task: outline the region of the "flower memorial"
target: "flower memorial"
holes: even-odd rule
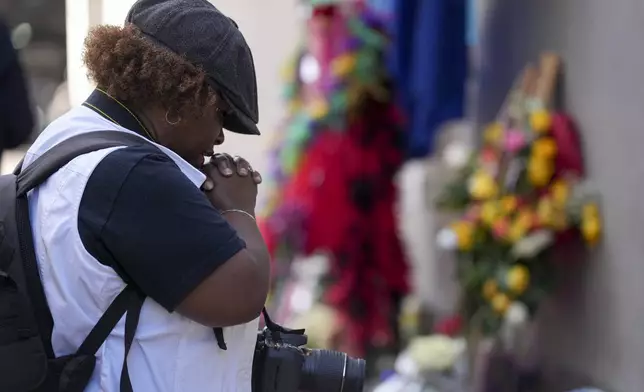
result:
[[[394,84],[390,80],[384,59],[389,43],[385,21],[364,3],[333,0],[309,0],[310,9],[305,21],[305,38],[287,72],[286,98],[289,110],[284,126],[277,132],[272,154],[270,175],[266,179],[267,196],[258,221],[274,261],[272,284],[277,307],[290,279],[294,260],[299,257],[323,254],[329,257],[329,266],[317,299],[335,310],[335,324],[341,326],[334,348],[361,357],[373,344],[382,347],[394,346],[397,337],[390,314],[396,313],[396,302],[409,291],[406,258],[398,235],[395,207],[397,192],[394,176],[404,161],[402,115],[395,98]]]
[[[521,323],[534,314],[545,295],[552,290],[556,271],[552,261],[552,250],[581,238],[591,247],[598,242],[601,234],[601,220],[597,199],[584,179],[584,171],[580,144],[572,122],[568,116],[557,111],[552,98],[559,72],[559,59],[553,54],[544,54],[537,69],[528,65],[511,91],[496,121],[484,128],[481,146],[439,197],[438,207],[458,212],[461,217],[439,232],[437,242],[442,248],[456,251],[458,277],[462,290],[462,311],[469,327],[474,327],[487,336],[495,334],[504,323]]]

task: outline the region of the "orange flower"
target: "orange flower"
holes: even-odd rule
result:
[[[502,209],[505,214],[509,214],[513,212],[517,209],[518,205],[518,200],[516,196],[512,195],[506,195],[508,196],[504,196],[501,200],[501,203]]]
[[[557,153],[557,145],[555,141],[552,137],[544,137],[538,139],[533,142],[531,152],[534,158],[552,159]]]
[[[489,147],[484,147],[480,154],[479,158],[482,163],[485,164],[493,164],[497,162],[498,160],[498,156],[497,152],[493,149]]]
[[[554,173],[555,169],[554,164],[552,160],[535,157],[530,157],[528,164],[528,177],[530,181],[535,187],[540,188],[546,186],[550,181]]]
[[[538,201],[537,208],[537,214],[540,224],[546,226],[551,226],[554,220],[554,214],[556,213],[554,203],[550,197],[543,197]]]
[[[538,224],[538,219],[536,215],[532,210],[527,207],[524,207],[520,209],[518,214],[516,218],[516,222],[523,226],[528,228],[528,230],[533,228]]]
[[[504,239],[508,239],[509,229],[510,231],[510,225],[507,219],[503,218],[502,218],[495,221],[492,226],[492,230],[494,234],[497,238]]]
[[[551,186],[551,193],[553,200],[557,205],[562,206],[566,206],[570,193],[570,186],[562,179],[556,179]]]

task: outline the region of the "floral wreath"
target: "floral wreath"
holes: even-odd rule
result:
[[[489,333],[496,333],[504,321],[517,319],[524,320],[536,311],[541,301],[554,287],[555,269],[551,262],[551,250],[580,236],[589,245],[595,245],[600,238],[601,221],[597,198],[584,178],[583,160],[578,136],[571,118],[554,108],[552,97],[559,71],[559,58],[552,54],[543,54],[539,68],[528,66],[510,93],[497,120],[484,128],[482,145],[453,181],[443,191],[437,203],[440,208],[458,212],[461,217],[438,233],[437,242],[441,248],[456,252],[458,276],[462,291],[462,309],[468,324]]]

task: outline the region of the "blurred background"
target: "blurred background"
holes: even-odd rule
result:
[[[260,192],[262,230],[273,252],[273,287],[269,307],[279,322],[308,328],[312,346],[342,350],[368,359],[371,387],[383,391],[563,391],[594,386],[610,391],[637,392],[643,389],[644,326],[643,244],[635,235],[644,229],[644,212],[639,191],[644,191],[644,164],[639,150],[644,144],[641,115],[644,98],[644,46],[636,42],[644,31],[644,1],[634,0],[212,0],[213,4],[236,21],[254,53],[258,78],[261,138],[227,135],[226,152],[245,156],[267,179]],[[530,62],[544,72],[544,52],[556,54],[560,65],[552,97],[536,103],[548,113],[561,112],[574,119],[578,147],[585,159],[584,181],[600,196],[603,233],[601,242],[588,251],[569,244],[555,245],[566,260],[553,274],[565,277],[529,316],[530,335],[516,335],[529,349],[517,354],[515,346],[498,348],[503,332],[488,333],[472,342],[472,320],[460,318],[466,287],[458,276],[460,259],[437,239],[455,216],[437,207],[435,201],[489,141],[483,137],[486,125],[503,117],[518,77]],[[98,24],[121,24],[133,0],[0,0],[0,15],[10,29],[27,81],[36,124],[30,142],[54,119],[82,102],[92,89],[81,63],[82,43],[89,29]],[[2,153],[2,174],[11,171],[29,145]],[[481,354],[489,340],[496,348]]]

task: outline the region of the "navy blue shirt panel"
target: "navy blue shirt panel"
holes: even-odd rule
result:
[[[81,239],[87,251],[101,263],[112,267],[127,283],[134,284],[145,294],[159,303],[171,312],[201,283],[220,266],[246,246],[234,229],[211,204],[207,198],[181,171],[171,159],[153,146],[145,145],[117,149],[107,155],[93,171],[87,183],[80,205],[78,225]]]

